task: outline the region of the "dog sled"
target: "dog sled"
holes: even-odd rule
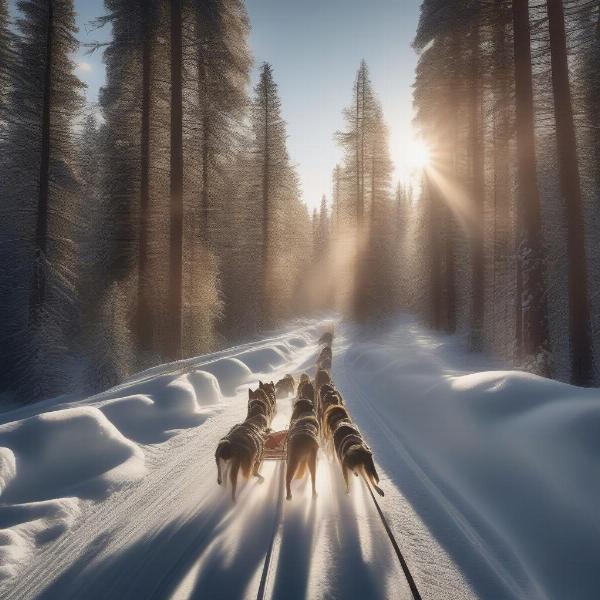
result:
[[[282,431],[271,432],[264,443],[264,450],[263,459],[266,460],[285,461],[287,457],[287,446],[288,430],[280,430]]]

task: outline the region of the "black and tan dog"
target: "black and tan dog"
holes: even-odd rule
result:
[[[266,392],[262,389],[258,388],[257,390],[253,390],[249,389],[249,394],[247,420],[257,415],[263,415],[267,421],[267,425],[269,427],[275,413],[275,406]]]
[[[249,389],[249,406],[252,400],[258,399],[262,399],[266,401],[271,408],[271,419],[276,412],[276,401],[275,386],[272,382],[265,384],[261,381],[259,381],[259,387],[255,390]]]
[[[318,416],[323,430],[324,425],[323,421],[325,413],[330,406],[343,406],[344,404],[343,398],[338,390],[331,384],[324,384],[319,390],[319,411]]]
[[[317,369],[321,369],[330,370],[332,366],[332,351],[330,346],[325,346],[322,350],[317,359]]]
[[[334,452],[333,441],[332,435],[338,424],[342,422],[352,423],[351,419],[344,405],[333,405],[326,408],[321,419],[322,435],[324,442],[328,449]]]
[[[310,379],[307,373],[302,373],[300,376],[296,394],[297,397],[300,397],[300,393],[302,389],[305,384],[310,382]]]
[[[268,431],[266,425],[266,419],[264,415],[258,415],[248,419],[242,423],[234,426],[225,437],[220,440],[215,453],[215,458],[217,466],[217,482],[220,486],[223,482],[222,471],[226,463],[230,462],[230,479],[232,486],[232,499],[235,503],[238,473],[241,469],[243,475],[247,478],[252,474],[262,480],[262,477],[259,472],[262,462],[264,450],[264,444]]]
[[[292,498],[291,489],[291,483],[294,478],[302,478],[305,474],[307,467],[310,471],[313,497],[317,497],[316,488],[316,462],[319,445],[319,424],[315,412],[313,400],[303,397],[296,401],[291,418],[287,442],[286,489],[288,501]],[[302,389],[307,395],[312,392],[314,398],[314,389],[309,381]]]
[[[333,341],[333,331],[331,330],[332,331],[327,331],[323,333],[320,337],[318,341],[318,344],[325,344],[329,346],[331,346],[331,345]]]
[[[259,381],[259,389],[263,389],[275,407],[276,405],[276,390],[275,385],[272,381],[268,383],[264,383],[261,381]]]
[[[310,399],[314,404],[315,400],[315,390],[313,385],[307,375],[306,379],[300,383],[298,387],[297,398],[300,399]]]
[[[331,360],[332,358],[332,351],[331,346],[327,346],[323,347],[317,359],[317,364],[321,361],[327,358]]]
[[[293,376],[287,373],[283,378],[278,381],[275,386],[276,397],[280,399],[289,397],[294,394],[295,388],[295,382]]]
[[[336,453],[341,466],[346,488],[346,493],[349,493],[349,472],[353,472],[357,476],[362,476],[366,483],[371,485],[379,495],[384,496],[383,490],[378,486],[379,478],[373,460],[372,452],[363,439],[361,434],[356,425],[342,417],[336,424],[332,430],[330,430]]]

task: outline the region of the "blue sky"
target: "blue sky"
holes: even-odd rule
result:
[[[323,193],[330,194],[331,171],[342,156],[333,139],[334,131],[344,126],[341,111],[350,101],[355,74],[362,57],[368,62],[374,87],[380,98],[390,131],[390,147],[398,178],[410,167],[412,150],[412,92],[416,55],[410,46],[417,24],[420,0],[246,0],[252,28],[250,43],[257,67],[263,60],[272,63],[282,102],[283,115],[288,124],[288,145],[291,158],[297,166],[302,184],[304,199],[310,207],[317,205]],[[91,30],[89,22],[104,13],[103,0],[75,0],[81,42],[109,40],[110,29]],[[104,70],[101,51],[88,55],[83,47],[78,54],[78,75],[88,84],[87,99],[94,102],[104,79]]]

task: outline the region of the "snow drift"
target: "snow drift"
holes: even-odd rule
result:
[[[592,598],[600,592],[600,575],[597,558],[600,552],[600,470],[600,390],[583,389],[518,371],[490,371],[462,375],[460,365],[466,370],[476,357],[462,353],[452,338],[432,338],[423,334],[411,336],[405,329],[392,336],[355,345],[346,354],[345,369],[352,382],[363,390],[362,398],[374,416],[379,433],[370,437],[378,458],[388,472],[398,472],[397,462],[400,457],[414,472],[426,492],[434,495],[473,543],[479,544],[478,552],[501,579],[508,597]]]
[[[256,372],[264,373],[287,360],[294,348],[306,346],[306,332],[296,330],[279,336],[268,343],[250,344],[214,354],[156,367],[134,376],[112,389],[88,399],[69,402],[62,398],[52,399],[4,413],[0,420],[0,579],[14,576],[36,548],[54,539],[72,527],[80,513],[82,502],[100,502],[121,488],[139,480],[147,473],[146,451],[155,452],[152,445],[165,443],[183,430],[194,428],[223,409],[223,396],[233,396],[239,386],[256,379]]]

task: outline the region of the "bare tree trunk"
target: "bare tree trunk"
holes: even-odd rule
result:
[[[182,126],[183,115],[182,106],[182,0],[172,0],[171,5],[171,121],[170,160],[170,249],[169,272],[169,308],[170,330],[167,337],[167,356],[174,360],[182,357],[183,266],[183,149]]]
[[[149,262],[148,249],[150,194],[150,114],[152,98],[151,93],[151,80],[152,46],[150,20],[151,0],[147,0],[142,6],[144,12],[141,16],[143,41],[142,48],[142,94],[141,117],[141,141],[140,156],[141,160],[140,177],[139,237],[138,278],[138,311],[137,318],[138,338],[141,348],[145,350],[150,349],[152,342],[152,327],[150,306],[147,287],[149,276],[148,270]]]
[[[519,189],[517,202],[520,242],[519,255],[522,290],[519,309],[522,315],[522,347],[526,359],[533,362],[537,370],[545,375],[549,373],[548,350],[547,296],[544,275],[544,255],[542,237],[540,199],[537,180],[534,123],[531,54],[530,28],[528,0],[513,0],[516,121],[517,160]]]
[[[45,68],[43,90],[41,124],[41,145],[39,179],[37,217],[36,227],[34,277],[33,281],[31,311],[34,320],[38,319],[45,300],[46,286],[47,239],[48,221],[50,160],[50,139],[51,123],[52,79],[53,75],[52,66],[54,14],[54,0],[48,0],[47,25],[45,56]]]
[[[549,24],[554,107],[561,193],[565,204],[567,227],[567,241],[570,353],[571,351],[571,383],[578,385],[589,385],[593,378],[593,355],[588,297],[587,270],[580,175],[578,168],[577,146],[573,116],[569,77],[563,4],[561,0],[547,0],[547,9]]]

